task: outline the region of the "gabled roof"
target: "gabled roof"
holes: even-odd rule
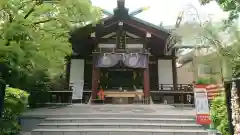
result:
[[[100,38],[117,30],[119,26],[118,25],[119,22],[123,22],[123,29],[140,37],[145,38],[146,34],[146,33],[150,33],[152,36],[148,44],[150,49],[151,48],[154,52],[155,50],[154,54],[159,55],[164,55],[166,51],[167,50],[171,48],[167,44],[166,46],[167,41],[171,36],[171,32],[159,26],[150,23],[141,19],[135,17],[128,14],[128,10],[125,6],[125,1],[123,0],[118,0],[118,6],[114,11],[114,15],[100,20],[100,24],[96,24],[95,26],[91,24],[81,28],[78,28],[71,32],[69,41],[72,43],[72,47],[75,52],[81,55],[85,53],[89,54],[92,50],[94,45],[98,42],[97,39]],[[94,32],[95,32],[96,37],[94,40],[90,35]],[[89,51],[88,53],[86,52]]]

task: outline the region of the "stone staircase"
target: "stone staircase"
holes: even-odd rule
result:
[[[207,131],[200,125],[195,124],[194,116],[185,115],[157,114],[133,114],[111,113],[94,114],[89,113],[89,114],[74,115],[52,116],[47,118],[42,122],[38,125],[36,129],[32,130],[31,135],[208,135]]]

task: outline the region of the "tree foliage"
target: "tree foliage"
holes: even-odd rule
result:
[[[208,61],[215,62],[215,64],[219,63],[219,68],[222,68],[222,72],[227,76],[225,77],[230,77],[235,76],[240,73],[240,46],[240,34],[239,27],[237,23],[234,23],[226,29],[222,29],[224,24],[220,25],[213,25],[212,23],[208,23],[204,28],[205,32],[204,36],[207,42],[211,47],[210,49],[211,49],[215,52],[216,52],[213,58],[212,59],[208,59]]]
[[[29,77],[34,76],[36,73],[41,71],[51,76],[63,72],[64,66],[64,57],[71,52],[71,47],[68,41],[68,32],[74,27],[83,26],[90,22],[96,22],[100,16],[100,10],[92,5],[89,0],[61,0],[57,2],[44,2],[41,0],[1,0],[0,3],[0,64],[7,68],[9,73],[3,77],[9,85],[15,84],[19,81],[27,82]],[[23,85],[22,82],[19,84]],[[19,85],[15,87],[20,87]]]
[[[46,101],[47,96],[46,93],[42,93],[42,91],[46,91],[52,89],[52,83],[56,76],[64,76],[60,78],[64,80],[65,56],[71,53],[71,46],[68,41],[69,37],[69,32],[76,27],[81,27],[90,22],[97,22],[101,16],[101,13],[99,9],[91,4],[90,0],[60,0],[53,2],[51,0],[47,1],[39,0],[0,0],[0,78],[2,78],[12,87],[23,89],[29,91],[39,91],[41,95],[31,93],[30,98],[30,105],[35,105],[36,101]]]
[[[211,114],[214,125],[218,131],[219,131],[223,134],[221,135],[229,135],[228,122],[227,108],[225,99],[225,95],[223,94],[219,96],[214,99],[211,104]]]
[[[240,73],[240,33],[238,23],[233,23],[227,27],[226,28],[226,24],[222,23],[205,22],[200,24],[198,23],[192,23],[184,24],[183,26],[179,28],[177,32],[180,33],[186,33],[183,37],[183,43],[189,45],[187,44],[199,46],[201,48],[201,46],[208,46],[208,48],[207,48],[197,49],[198,55],[202,55],[200,56],[202,57],[198,56],[195,60],[197,64],[201,64],[208,65],[213,69],[214,69],[213,74],[214,72],[214,78],[229,79],[233,76],[235,76]]]
[[[205,5],[206,4],[210,3],[212,1],[216,1],[219,5],[224,11],[228,11],[230,12],[229,19],[231,21],[239,17],[240,9],[240,1],[238,0],[199,0],[201,4]]]
[[[3,116],[0,121],[0,134],[3,135],[14,135],[20,132],[20,128],[18,121],[18,118],[23,111],[27,108],[28,98],[29,94],[26,92],[22,90],[14,88],[7,88],[6,91],[6,95],[4,101],[4,109]]]

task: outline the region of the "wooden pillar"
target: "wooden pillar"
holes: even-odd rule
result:
[[[149,78],[149,62],[147,66],[144,70],[143,76],[144,78],[144,91],[143,89],[144,95],[145,97],[149,97],[150,95],[150,91]]]
[[[71,56],[67,56],[65,57],[66,63],[66,75],[65,73],[66,77],[66,81],[68,86],[67,85],[68,88],[66,89],[70,90],[70,77],[71,63]]]
[[[149,75],[150,77],[149,72],[149,55],[147,55],[147,66],[144,70],[143,76],[144,78],[144,96],[148,98],[150,97],[150,80]],[[143,51],[148,52],[148,46],[147,46],[149,42],[149,38],[151,38],[151,34],[147,32],[146,31],[145,39],[144,46],[143,46],[145,50]]]
[[[172,68],[173,82],[173,86],[174,90],[177,90],[178,86],[177,79],[177,71],[176,60],[175,56],[176,58],[175,53],[175,49],[173,49],[172,54],[173,57],[172,62]]]
[[[172,58],[173,56],[172,61],[172,69],[173,83],[173,89],[174,91],[178,90],[178,87],[177,78],[178,80],[177,76],[177,72],[176,59],[175,52],[176,52],[174,48],[172,51]],[[180,99],[181,103],[184,103],[184,96],[182,92],[180,95]]]
[[[92,71],[92,99],[95,99],[97,95],[98,84],[99,80],[99,69],[95,67],[97,66],[95,64],[96,58],[93,58]]]

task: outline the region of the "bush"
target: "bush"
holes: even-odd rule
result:
[[[27,107],[28,102],[28,98],[29,94],[28,93],[24,91],[19,89],[13,88],[8,87],[6,90],[6,93],[4,101],[4,110],[1,122],[0,123],[0,135],[15,135],[19,133],[20,129],[20,127],[18,119],[20,115]]]
[[[196,84],[216,84],[216,80],[212,77],[207,77],[205,78],[200,78],[196,80]]]
[[[49,98],[49,97],[47,94],[49,93],[45,92],[50,90],[50,81],[51,81],[47,71],[42,69],[36,70],[32,71],[34,72],[29,72],[23,71],[16,69],[15,70],[11,69],[11,73],[7,79],[7,85],[8,83],[11,87],[23,89],[29,93],[29,103],[30,107],[34,108],[37,107],[37,103],[44,103],[48,102]]]
[[[223,94],[219,96],[214,99],[211,104],[211,114],[213,122],[214,125],[216,129],[222,133],[222,135],[230,135],[228,131],[229,131],[228,122],[227,108],[225,99],[225,95]]]

